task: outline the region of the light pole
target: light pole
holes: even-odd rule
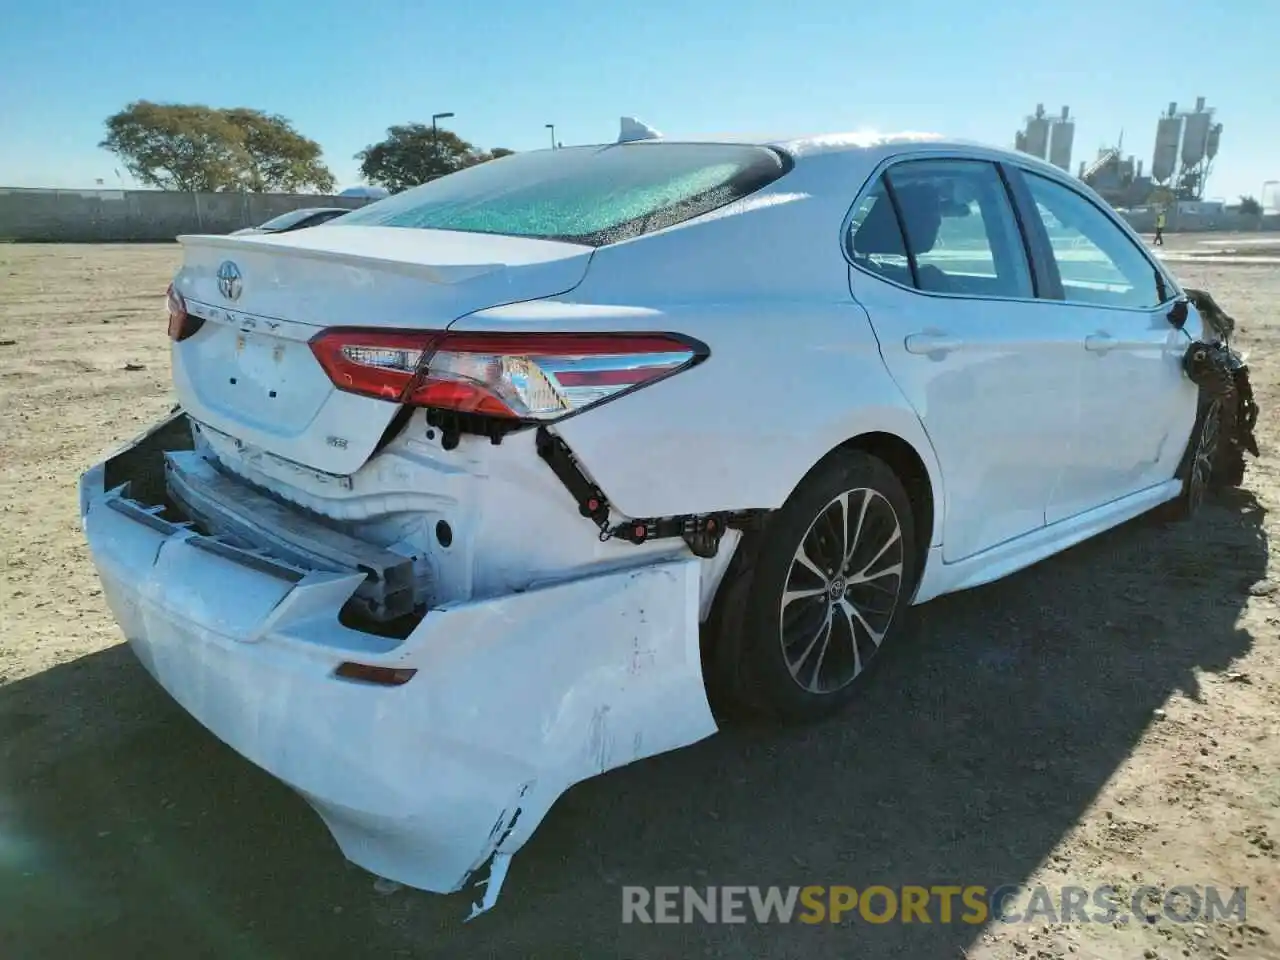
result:
[[[544,125],[550,132],[552,149],[556,149],[555,128],[555,124],[549,123]]]
[[[437,113],[432,115],[432,133],[433,155],[438,166],[439,162],[438,133],[437,125],[437,121],[443,119],[451,118],[456,115],[452,112]]]

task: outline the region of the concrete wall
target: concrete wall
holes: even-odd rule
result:
[[[1280,231],[1280,215],[1242,215],[1237,212],[1224,212],[1197,214],[1171,210],[1166,217],[1166,232],[1243,232]],[[1154,233],[1156,214],[1154,210],[1123,211],[1122,215],[1139,233]]]
[[[243,227],[254,226],[280,214],[302,207],[327,206],[356,208],[371,202],[365,198],[307,195],[234,193],[192,193],[146,190],[92,190],[80,191],[14,188],[0,188],[0,240],[31,242],[88,242],[171,241],[181,233],[211,233],[224,234]]]

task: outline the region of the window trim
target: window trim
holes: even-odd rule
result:
[[[1027,211],[1035,212],[1035,205],[1024,179],[1018,171],[1005,162],[998,162],[997,166],[1008,193],[1023,240],[1025,252],[1031,269],[1035,297],[1039,300],[1061,301],[1063,297],[1061,279],[1048,235],[1039,216],[1028,218]]]
[[[878,178],[884,185],[884,195],[889,202],[893,212],[895,221],[898,227],[903,248],[908,264],[909,273],[911,277],[913,290],[920,290],[919,271],[916,257],[910,246],[905,222],[895,189],[887,167]],[[876,275],[888,280],[881,274]],[[846,244],[846,250],[850,245]]]
[[[1012,194],[1009,183],[1001,171],[1002,161],[988,156],[972,155],[954,151],[926,150],[901,153],[884,159],[876,165],[857,192],[842,221],[838,237],[841,253],[849,267],[863,276],[869,277],[915,295],[953,300],[1037,303],[1045,299],[1036,295],[1037,281],[1036,266],[1024,235],[1021,249],[1032,285],[1032,296],[1009,296],[924,290],[919,288],[915,256],[910,247],[891,180],[887,175],[893,167],[910,162],[933,160],[945,162],[967,162],[984,164],[993,167],[1021,235],[1022,229],[1016,198]],[[882,178],[885,185],[885,194],[890,199],[906,252],[914,285],[909,287],[887,277],[867,270],[853,261],[847,240],[852,220],[861,203]]]
[[[1149,314],[1171,307],[1183,294],[1180,286],[1159,260],[1151,255],[1136,235],[1132,227],[1112,209],[1096,201],[1065,178],[1024,164],[1011,162],[1007,164],[1014,184],[1015,202],[1025,206],[1032,231],[1039,237],[1040,255],[1046,257],[1045,266],[1052,279],[1052,288],[1059,294],[1051,300],[1068,306]],[[1158,287],[1162,284],[1166,297],[1160,303],[1144,307],[1102,304],[1095,302],[1068,299],[1047,230],[1037,210],[1034,198],[1026,176],[1035,176],[1061,187],[1095,209],[1122,234],[1151,268]]]

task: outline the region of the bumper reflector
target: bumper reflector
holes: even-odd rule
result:
[[[415,668],[394,668],[369,665],[352,662],[344,662],[337,667],[335,675],[345,679],[386,686],[398,686],[406,683],[417,673]]]

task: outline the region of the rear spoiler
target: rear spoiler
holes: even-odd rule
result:
[[[505,269],[507,265],[500,263],[459,264],[446,266],[408,262],[401,260],[348,252],[317,249],[298,245],[293,234],[233,235],[184,234],[177,237],[177,242],[185,248],[212,248],[246,252],[281,253],[289,257],[358,266],[375,267],[383,271],[399,273],[424,279],[436,284],[449,285],[461,283]]]

